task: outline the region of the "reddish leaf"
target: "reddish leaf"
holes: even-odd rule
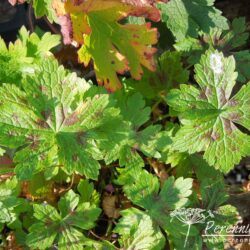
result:
[[[150,47],[157,42],[157,30],[151,27],[150,23],[142,25],[128,24],[121,24],[120,21],[129,16],[142,16],[154,21],[160,21],[160,14],[158,10],[148,4],[144,6],[138,5],[133,5],[116,0],[105,0],[73,1],[67,0],[65,4],[65,10],[67,15],[61,19],[62,30],[65,42],[69,43],[72,39],[82,46],[78,53],[80,62],[87,66],[92,58],[94,62],[94,66],[98,83],[105,86],[109,91],[114,91],[122,87],[119,79],[117,73],[122,74],[126,71],[130,71],[131,75],[134,79],[140,79],[143,72],[142,65],[152,71],[156,68],[153,56],[157,49]]]

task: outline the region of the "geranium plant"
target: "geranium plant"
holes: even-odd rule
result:
[[[231,24],[214,5],[214,0],[177,0],[163,1],[145,0],[41,0],[9,1],[11,5],[26,4],[37,18],[45,17],[53,32],[43,31],[37,27],[33,33],[23,26],[19,31],[15,42],[7,44],[0,37],[0,152],[1,156],[0,175],[0,240],[2,249],[112,249],[143,250],[181,249],[224,249],[226,234],[214,228],[225,230],[237,222],[238,214],[237,209],[228,203],[229,194],[223,177],[244,158],[250,155],[250,86],[247,82],[250,78],[248,66],[250,62],[249,50],[244,49],[248,36],[244,18],[234,19]],[[74,58],[74,64],[69,67],[69,58]],[[216,240],[207,240],[210,233]]]

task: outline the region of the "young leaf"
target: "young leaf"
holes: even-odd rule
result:
[[[20,40],[17,40],[14,44],[10,43],[8,47],[6,45],[3,39],[0,36],[0,85],[3,83],[13,83],[20,84],[20,80],[22,79],[22,72],[24,71],[28,71],[32,70],[30,64],[33,61],[32,58],[27,57],[27,51],[26,47],[22,44]]]
[[[235,61],[232,56],[225,58],[222,53],[215,51],[209,51],[202,56],[200,64],[195,66],[195,78],[200,88],[189,85],[181,85],[179,90],[172,90],[167,97],[167,102],[174,110],[178,112],[182,125],[180,129],[176,134],[174,141],[173,148],[182,152],[194,153],[204,151],[204,157],[209,164],[222,171],[227,172],[236,164],[240,161],[241,157],[248,155],[250,152],[250,137],[237,128],[236,124],[241,125],[250,130],[249,121],[250,83],[243,87],[235,96],[231,97],[232,92],[237,76],[235,69]]]
[[[81,180],[78,185],[77,188],[77,189],[80,194],[80,201],[83,202],[88,202],[92,204],[99,205],[100,196],[98,192],[94,189],[94,187],[93,183],[92,183],[87,180]]]
[[[121,24],[118,22],[129,16],[147,16],[150,20],[159,21],[160,17],[159,11],[155,8],[150,6],[139,6],[123,3],[119,0],[96,0],[84,1],[78,5],[69,0],[65,4],[65,9],[71,20],[73,32],[73,39],[80,44],[83,44],[78,53],[80,62],[87,66],[92,58],[94,62],[95,73],[99,84],[103,84],[108,90],[113,91],[118,89],[122,86],[118,78],[117,73],[121,74],[128,70],[130,71],[132,77],[136,79],[140,79],[143,72],[141,64],[150,70],[155,70],[153,55],[157,50],[149,46],[157,43],[157,32],[155,28],[150,28],[150,24],[137,25],[135,24]]]
[[[110,130],[107,134],[105,124],[109,130],[111,124],[119,123],[118,115],[119,111],[111,106],[110,97],[108,94],[100,94],[93,97],[80,97],[90,86],[84,81],[76,77],[76,74],[67,74],[62,66],[58,67],[57,61],[52,60],[45,60],[33,76],[28,76],[23,86],[24,91],[13,85],[5,85],[0,88],[0,126],[1,130],[0,135],[0,145],[13,148],[21,147],[19,151],[15,154],[14,161],[17,163],[15,171],[19,179],[29,179],[35,173],[58,166],[61,166],[66,173],[71,174],[77,172],[95,180],[98,176],[99,164],[97,160],[102,159],[102,155],[100,151],[96,146],[95,138],[102,140],[100,132],[106,134],[107,141],[112,134]]]
[[[162,15],[162,19],[167,25],[175,37],[178,42],[188,36],[196,38],[199,31],[208,32],[211,27],[216,27],[220,28],[224,30],[228,28],[227,20],[222,16],[220,11],[213,6],[215,0],[172,0],[167,3],[160,3],[156,6],[161,10]]]
[[[44,56],[48,56],[51,54],[49,51],[60,43],[60,36],[52,34],[48,32],[39,37],[36,33],[29,33],[24,26],[20,30],[18,35],[19,39],[14,42],[16,43],[10,43],[8,47],[6,45],[3,39],[0,38],[0,85],[3,83],[14,83],[20,86],[21,85],[21,81],[25,73],[33,73],[40,61],[44,59]]]
[[[18,36],[22,43],[27,49],[27,55],[28,57],[32,57],[36,59],[38,58],[40,59],[46,55],[48,55],[50,50],[60,44],[60,37],[61,36],[52,34],[49,32],[47,32],[39,36],[37,33],[29,33],[24,26],[20,29]]]
[[[34,216],[36,221],[29,229],[30,233],[28,234],[26,242],[32,248],[46,249],[56,245],[62,250],[71,249],[78,249],[82,247],[84,243],[85,238],[81,230],[86,230],[90,229],[94,226],[97,219],[101,211],[101,210],[93,205],[87,202],[79,202],[80,199],[78,195],[71,190],[70,190],[60,199],[59,204],[59,208],[60,214],[56,209],[50,205],[46,204],[34,204]]]

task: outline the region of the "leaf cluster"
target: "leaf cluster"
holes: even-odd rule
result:
[[[122,249],[135,250],[188,249],[224,249],[226,229],[237,223],[238,211],[228,203],[228,192],[223,175],[234,168],[244,158],[250,156],[250,84],[245,82],[250,79],[248,70],[249,52],[246,47],[248,35],[244,18],[237,18],[230,23],[214,5],[215,0],[173,0],[169,1],[115,0],[64,1],[48,0],[26,1],[33,6],[35,17],[46,16],[50,22],[60,25],[64,44],[60,43],[60,36],[37,29],[32,33],[22,26],[15,42],[8,45],[0,37],[0,249],[65,249],[109,250]],[[91,75],[95,73],[96,80],[80,77],[79,68],[72,71],[59,64],[55,56],[68,48],[77,53],[80,66]],[[213,234],[218,227],[223,229],[213,242],[204,240],[204,233]],[[25,1],[9,1],[14,5]]]

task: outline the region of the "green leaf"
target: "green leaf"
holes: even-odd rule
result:
[[[246,21],[244,17],[238,17],[240,18],[236,18],[232,21],[231,30],[231,31],[224,32],[223,36],[224,40],[224,44],[220,44],[220,46],[227,47],[227,49],[233,49],[238,48],[246,44],[249,37],[249,33],[247,31],[247,26]]]
[[[17,164],[15,170],[18,178],[23,180],[31,178],[33,174],[58,166],[63,166],[63,170],[68,174],[75,172],[79,173],[93,179],[97,178],[100,166],[97,160],[103,159],[100,151],[97,147],[96,140],[109,141],[112,136],[112,132],[110,129],[110,124],[118,124],[120,118],[118,116],[119,110],[112,107],[111,97],[107,94],[102,94],[90,97],[86,94],[83,98],[82,96],[90,86],[83,80],[76,77],[76,74],[67,74],[62,66],[59,67],[56,61],[50,59],[44,61],[34,75],[28,76],[23,84],[23,90],[20,89],[13,85],[4,85],[0,90],[0,126],[1,130],[0,135],[0,145],[13,148],[17,148],[24,145],[15,155],[14,160]],[[101,138],[103,133],[106,138]]]
[[[23,229],[17,229],[19,230],[15,230],[14,234],[15,238],[15,240],[18,246],[20,246],[23,250],[27,250],[29,249],[27,245],[26,244],[25,239],[26,241],[26,236],[27,236],[26,232],[23,231]]]
[[[20,40],[17,40],[14,44],[10,43],[8,47],[5,44],[4,40],[0,37],[0,84],[5,83],[15,83],[19,85],[22,78],[22,74],[23,72],[28,70],[29,66],[28,65],[33,61],[32,58],[27,57],[27,51],[26,47],[22,44]]]
[[[188,198],[191,194],[192,183],[192,179],[190,178],[185,179],[181,177],[175,180],[174,177],[169,177],[164,183],[159,193],[160,185],[159,181],[156,177],[144,170],[138,172],[137,170],[137,175],[131,176],[130,175],[131,179],[122,187],[127,197],[136,205],[148,210],[150,215],[159,225],[163,225],[164,221],[172,210],[185,206],[188,202]]]
[[[42,204],[34,204],[33,209],[34,207],[34,217],[38,220],[45,223],[53,222],[57,222],[60,221],[61,218],[56,209],[52,206],[46,203]]]
[[[151,111],[150,107],[145,107],[145,102],[142,96],[138,93],[131,95],[124,96],[124,92],[121,91],[117,93],[118,104],[121,110],[122,115],[125,120],[131,122],[134,128],[138,128],[142,125],[147,121],[149,120]]]
[[[199,62],[200,60],[201,55],[207,50],[209,46],[207,45],[205,41],[201,44],[200,40],[195,38],[190,37],[186,37],[186,38],[181,40],[181,41],[176,42],[174,46],[177,51],[181,52],[183,56],[187,57],[187,61],[189,65],[193,65]]]
[[[83,249],[90,250],[114,250],[116,249],[114,245],[107,241],[93,241],[95,240],[87,239],[89,240],[85,240],[84,244],[85,248]]]
[[[199,62],[201,55],[210,47],[221,51],[225,54],[234,56],[236,63],[236,71],[238,72],[238,76],[237,80],[243,83],[250,79],[250,75],[248,69],[250,65],[250,54],[249,50],[241,50],[246,47],[249,36],[246,23],[245,18],[241,17],[233,20],[230,29],[225,31],[217,27],[210,29],[209,33],[199,32],[199,39],[195,39],[190,37],[185,38],[185,39],[180,41],[175,44],[175,48],[179,51],[184,52],[185,55],[188,56],[188,62],[192,65]]]
[[[151,242],[149,235],[150,230],[144,230],[147,228],[146,221],[152,221],[153,223],[154,232],[159,232],[159,226],[165,230],[172,227],[176,228],[176,224],[171,224],[171,219],[170,215],[171,211],[182,208],[188,204],[188,198],[191,194],[192,183],[192,179],[189,178],[185,179],[181,177],[175,180],[173,176],[168,178],[164,183],[160,191],[159,179],[144,170],[142,171],[137,171],[134,175],[126,176],[127,178],[123,179],[124,183],[123,189],[126,195],[134,204],[143,208],[146,210],[144,213],[137,210],[138,209],[133,208],[129,210],[125,210],[121,212],[123,216],[114,230],[123,236],[121,239],[121,245],[125,244],[129,239],[128,243],[131,244],[131,235],[136,235],[137,225],[142,225],[144,235],[142,239],[144,238]],[[162,245],[158,246],[152,246],[152,249],[162,249]],[[174,234],[177,238],[181,231],[177,230]],[[171,229],[168,233],[172,235]],[[154,243],[158,242],[155,238]],[[160,235],[157,239],[161,239]],[[141,222],[142,219],[145,223]]]
[[[236,69],[239,74],[238,77],[238,81],[245,83],[245,82],[250,80],[250,74],[248,68],[249,70],[250,64],[250,51],[248,50],[243,50],[245,51],[241,51],[233,53],[234,56],[236,61]]]
[[[192,191],[191,191],[193,179],[189,178],[184,179],[183,177],[179,177],[178,179],[174,180],[174,177],[169,177],[165,182],[162,188],[160,193],[160,197],[163,203],[166,203],[169,209],[171,210],[179,208],[185,206],[188,202],[188,197],[191,195]]]
[[[139,172],[140,174],[143,166],[139,165],[140,164],[136,165],[136,164],[134,165],[128,165],[127,167],[123,168],[117,168],[117,172],[119,173],[118,177],[114,181],[116,184],[124,186],[122,185],[125,185],[130,184],[134,182],[135,176],[137,176]]]
[[[223,177],[224,178],[222,173],[218,170],[211,166],[205,161],[201,155],[197,154],[190,155],[186,153],[182,153],[178,152],[181,156],[176,167],[176,176],[179,177],[181,176],[186,177],[190,177],[195,173],[196,176],[199,181],[202,181],[206,179],[213,179],[214,181],[220,179],[220,181],[224,181]]]
[[[3,39],[0,37],[0,86],[3,83],[14,83],[20,86],[22,79],[26,73],[33,73],[36,68],[39,61],[44,59],[44,56],[49,56],[50,52],[49,51],[60,43],[60,35],[52,35],[48,32],[40,37],[35,33],[29,33],[24,26],[20,30],[18,35],[19,39],[14,42],[16,43],[10,43],[8,47],[6,45]]]
[[[149,126],[144,129],[141,129],[141,126],[145,124],[150,118],[151,109],[149,107],[145,107],[145,102],[141,94],[137,93],[125,94],[125,91],[119,91],[114,95],[117,101],[117,105],[123,118],[123,127],[119,128],[119,134],[115,134],[120,137],[122,133],[124,138],[121,138],[120,143],[115,145],[111,142],[107,140],[107,144],[102,146],[105,150],[105,162],[108,164],[113,161],[119,159],[119,164],[122,168],[122,166],[131,167],[144,166],[144,162],[139,153],[140,152],[148,156],[159,158],[160,156],[159,152],[152,147],[149,146],[149,141],[161,130],[161,126],[157,125],[153,126]],[[114,131],[116,126],[112,126],[112,128]]]
[[[219,225],[219,223],[222,225],[235,225],[236,221],[237,223],[238,218],[237,218],[239,215],[237,209],[233,206],[228,204],[226,205],[220,206],[217,210],[219,216],[217,218],[216,216],[216,221]]]
[[[179,90],[172,90],[167,97],[167,102],[174,110],[178,112],[182,125],[174,138],[173,148],[182,152],[187,152],[190,154],[204,151],[204,159],[212,166],[226,173],[235,166],[239,162],[242,157],[248,155],[250,151],[250,137],[238,129],[236,123],[250,130],[249,121],[249,98],[250,84],[243,86],[239,92],[235,96],[231,97],[232,92],[237,76],[235,69],[235,61],[232,56],[225,58],[222,53],[215,51],[208,51],[201,59],[201,63],[195,66],[195,78],[200,88],[189,85],[181,85]]]
[[[5,150],[1,148],[0,149],[0,156],[3,156],[5,152]]]
[[[17,198],[20,192],[20,186],[17,181],[18,180],[14,177],[12,178],[2,182],[0,182],[0,211],[1,209],[0,218],[0,229],[3,224],[7,224],[7,226],[13,229],[21,228],[21,223],[19,219],[19,215],[24,212],[28,210],[28,205],[25,200],[21,198]]]
[[[176,87],[180,84],[187,83],[189,76],[189,72],[185,69],[183,67],[181,60],[181,55],[179,52],[171,51],[166,51],[159,57],[156,72],[152,72],[145,70],[141,80],[137,81],[129,78],[124,79],[123,82],[125,84],[125,88],[130,92],[140,92],[145,98],[150,99],[155,99],[160,97],[166,95],[171,88]]]
[[[190,178],[183,179],[185,178],[181,177],[175,180],[174,177],[170,176],[165,182],[158,196],[154,197],[154,200],[149,211],[150,216],[152,217],[157,224],[164,228],[167,224],[169,220],[169,216],[170,212],[176,209],[187,206],[188,202],[189,202],[188,197],[191,195],[192,191],[192,179]]]
[[[172,146],[173,142],[174,135],[175,135],[179,128],[179,126],[170,122],[169,122],[165,128],[165,130],[158,133],[155,136],[150,142],[149,140],[148,146],[154,148],[159,152],[161,156],[159,160],[164,162],[167,164],[171,164],[172,167],[175,167],[177,165],[181,165],[188,155],[188,154],[183,153],[173,150]]]
[[[150,174],[145,170],[140,171],[142,172],[137,173],[137,175],[133,176],[130,181],[123,186],[124,191],[128,198],[135,204],[144,208],[148,209],[152,208],[151,207],[154,203],[154,197],[157,197],[159,190],[160,186],[159,182],[157,178],[151,174]]]
[[[29,33],[24,26],[20,29],[18,36],[22,43],[27,49],[27,56],[41,59],[42,56],[48,55],[50,50],[60,44],[60,37],[61,36],[52,34],[49,32],[44,33],[40,36],[36,33]]]
[[[79,202],[79,196],[76,194],[71,190],[69,190],[60,200],[58,204],[58,207],[61,213],[62,218],[63,217],[66,217],[67,215],[73,211],[74,211],[77,206]]]
[[[130,208],[132,209],[127,209],[121,212],[122,216],[115,228],[113,231],[120,234],[119,242],[122,247],[129,250],[135,249],[148,250],[158,250],[163,249],[165,243],[165,239],[158,227],[156,227],[150,217],[145,213],[135,208]]]
[[[29,229],[29,233],[26,241],[29,247],[33,248],[46,249],[56,245],[61,249],[65,250],[69,248],[72,249],[80,249],[83,245],[86,238],[85,238],[81,230],[87,230],[95,226],[95,222],[100,214],[101,210],[94,205],[90,205],[90,203],[86,202],[79,202],[79,196],[70,190],[60,199],[58,208],[60,212],[60,214],[56,209],[50,205],[46,204],[34,204],[34,216],[36,220]]]
[[[202,203],[205,208],[206,206],[206,209],[214,210],[218,209],[218,207],[224,204],[228,199],[228,195],[225,189],[225,186],[221,179],[216,181],[217,180],[209,179],[204,179],[201,183],[201,191]]]
[[[227,21],[222,15],[221,17],[221,12],[213,6],[215,0],[172,0],[167,3],[160,3],[156,6],[161,10],[162,16],[162,20],[164,21],[175,37],[178,42],[188,36],[196,38],[199,31],[208,32],[211,27],[216,27],[220,28],[224,30],[228,28]]]
[[[53,7],[53,0],[34,0],[32,3],[36,17],[39,17],[46,16],[52,24],[53,21],[57,22],[58,20],[57,16]]]
[[[100,201],[100,196],[98,192],[94,189],[94,187],[93,183],[92,183],[87,180],[81,180],[78,185],[77,188],[77,189],[81,196],[80,199],[81,202],[90,202],[88,203],[98,205]]]
[[[44,223],[34,223],[29,229],[30,233],[27,235],[26,240],[26,244],[33,248],[46,249],[47,249],[52,246],[57,234],[55,230],[55,224],[53,224],[51,223],[49,227],[47,225],[46,227]]]

